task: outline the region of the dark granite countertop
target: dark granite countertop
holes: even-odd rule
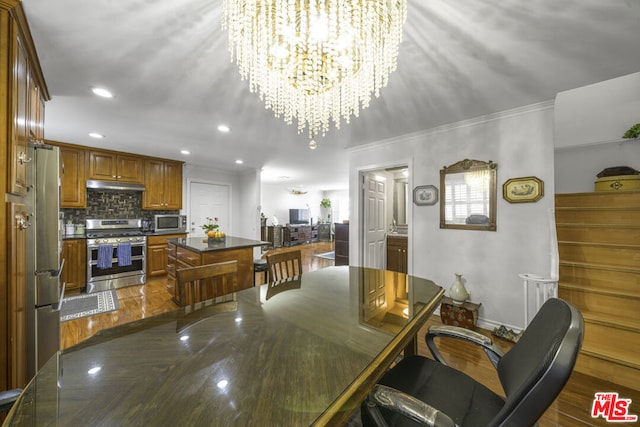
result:
[[[183,232],[179,232],[171,231],[169,232],[165,231],[155,232],[149,231],[144,233],[147,236],[153,236],[172,235],[185,234],[189,234],[189,233],[185,231]]]
[[[203,237],[193,237],[174,239],[169,239],[168,241],[175,244],[180,247],[201,253],[204,252],[255,247],[269,244],[270,242],[254,240],[231,236],[227,235],[224,241],[209,242],[209,240]]]
[[[62,240],[82,239],[86,239],[86,238],[85,234],[75,234],[71,235],[64,235],[62,236]]]

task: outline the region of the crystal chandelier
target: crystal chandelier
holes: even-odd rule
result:
[[[403,24],[406,18],[406,0],[223,0],[222,27],[228,30],[230,59],[237,62],[242,79],[249,80],[250,92],[258,92],[267,107],[291,125],[296,117],[299,134],[308,128],[311,149],[316,147],[315,136],[328,132],[330,120],[338,130],[343,119],[348,124],[352,115],[358,117],[360,108],[368,107],[372,92],[378,98],[380,88],[386,85],[389,73],[395,70]]]

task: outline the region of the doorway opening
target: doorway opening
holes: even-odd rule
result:
[[[408,234],[409,226],[409,169],[408,164],[391,166],[373,170],[361,171],[360,175],[362,187],[361,203],[362,208],[360,218],[362,234],[361,242],[362,266],[381,269],[386,269],[386,244],[387,236],[391,233],[397,233]]]

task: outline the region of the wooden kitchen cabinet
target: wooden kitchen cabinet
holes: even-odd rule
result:
[[[14,118],[10,124],[12,128],[9,141],[8,161],[10,193],[22,196],[26,195],[27,189],[27,169],[32,160],[28,155],[28,143],[44,143],[44,101],[42,97],[41,90],[34,75],[34,66],[29,59],[28,49],[21,34],[16,25],[8,25],[10,36],[10,51],[14,54],[10,88]]]
[[[403,236],[387,236],[387,264],[386,269],[389,270],[404,273],[408,273],[408,259],[407,252],[408,246],[407,237]]]
[[[9,25],[10,33],[10,52],[14,53],[12,73],[10,84],[11,96],[8,98],[13,100],[12,110],[15,118],[10,123],[12,130],[9,140],[8,162],[9,182],[8,192],[22,196],[26,195],[27,189],[27,168],[30,161],[27,152],[29,108],[29,96],[28,55],[22,39],[19,34],[16,25]]]
[[[144,161],[142,157],[101,150],[88,150],[88,174],[87,179],[94,180],[119,181],[143,184],[144,180]]]
[[[28,129],[28,140],[39,143],[44,143],[44,100],[42,96],[42,92],[36,81],[30,73],[28,82],[29,100],[29,119],[27,127]]]
[[[175,238],[182,238],[186,237],[186,234],[172,234],[170,235],[147,236],[147,277],[153,277],[167,275],[171,267],[175,271],[175,253],[170,261],[168,239]]]
[[[27,259],[27,243],[26,229],[32,220],[26,211],[24,201],[28,190],[27,171],[33,165],[27,150],[29,142],[41,143],[43,135],[44,103],[49,97],[21,2],[17,1],[0,1],[0,134],[0,171],[0,189],[5,204],[0,210],[0,258],[0,344],[0,390],[26,386],[28,380],[27,373],[27,287],[26,273]]]
[[[87,260],[86,239],[65,239],[62,243],[62,253],[61,257],[65,262],[62,273],[62,281],[65,285],[65,292],[79,290],[86,287],[86,276]]]
[[[80,148],[60,146],[60,208],[86,208],[86,184],[85,161],[85,150]]]
[[[27,233],[26,228],[30,226],[24,204],[20,202],[9,202],[8,207],[8,220],[10,221],[9,248],[7,259],[9,278],[7,293],[7,298],[10,308],[8,323],[8,332],[9,352],[7,365],[10,369],[9,380],[9,388],[24,387],[28,381],[27,374],[27,298],[26,275],[27,266],[26,257]]]
[[[145,190],[142,197],[142,205],[143,209],[159,210],[175,210],[182,209],[182,162],[170,161],[159,159],[145,159],[144,164],[144,178]]]

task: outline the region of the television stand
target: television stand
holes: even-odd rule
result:
[[[283,246],[290,246],[318,241],[318,226],[316,225],[291,224],[283,227]]]

